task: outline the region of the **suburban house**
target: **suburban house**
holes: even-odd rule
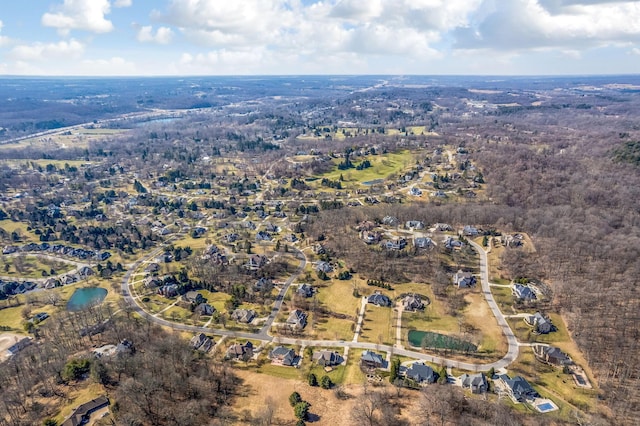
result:
[[[439,376],[431,367],[424,364],[425,363],[417,362],[413,364],[406,370],[405,374],[407,378],[413,380],[419,384],[427,384],[434,383],[438,380]]]
[[[373,352],[369,351],[363,351],[360,362],[361,368],[371,370],[381,368],[384,366],[384,360],[382,356]]]
[[[213,340],[206,336],[202,333],[199,333],[192,338],[190,342],[190,346],[194,349],[199,350],[203,352],[208,352],[212,348],[214,344]]]
[[[479,235],[481,233],[480,232],[477,228],[470,225],[465,225],[462,232],[464,236],[470,236],[474,237]]]
[[[409,192],[410,195],[416,196],[420,196],[422,195],[422,191],[418,188],[416,187],[412,187]]]
[[[247,341],[245,344],[241,344],[237,343],[233,345],[228,348],[226,354],[226,358],[231,359],[237,359],[241,360],[246,361],[253,357],[254,346],[251,342]]]
[[[451,226],[451,225],[444,223],[437,223],[433,225],[433,230],[437,232],[446,232],[453,231],[453,229]]]
[[[272,238],[270,233],[269,233],[265,231],[259,231],[256,235],[256,240],[261,241],[271,241]]]
[[[361,233],[361,237],[366,244],[373,244],[377,243],[381,240],[382,236],[379,232],[369,231],[362,231]]]
[[[522,234],[516,234],[512,235],[506,234],[501,236],[501,243],[505,246],[511,248],[522,247],[524,238]]]
[[[531,301],[536,299],[536,294],[532,291],[530,287],[515,283],[512,289],[512,293],[518,300],[525,301]]]
[[[74,410],[70,417],[65,420],[60,426],[77,426],[82,425],[87,423],[90,419],[91,414],[96,411],[108,406],[110,403],[108,398],[103,395],[79,406],[79,407]]]
[[[291,329],[296,330],[302,330],[306,325],[307,314],[302,311],[298,309],[294,309],[289,315],[287,319],[286,323]]]
[[[333,271],[333,268],[329,262],[323,261],[319,261],[315,266],[315,270],[324,272],[325,273],[329,273]]]
[[[406,239],[402,238],[397,238],[399,239],[392,240],[388,240],[383,243],[383,247],[387,249],[388,250],[401,250],[405,248],[407,244]]]
[[[194,312],[195,313],[202,316],[211,316],[215,312],[215,308],[209,304],[207,303],[200,303],[199,305],[195,307]]]
[[[175,284],[171,284],[160,287],[157,292],[167,298],[178,296],[178,286]]]
[[[252,310],[242,309],[236,309],[232,312],[231,317],[231,319],[241,323],[249,323],[255,318],[256,314],[256,312]]]
[[[428,249],[434,247],[435,245],[431,238],[425,237],[418,237],[414,239],[414,245],[416,248],[423,249]]]
[[[370,231],[374,229],[375,228],[375,224],[373,222],[369,221],[362,221],[356,228],[356,230],[361,231]]]
[[[392,216],[385,216],[382,220],[382,224],[388,226],[398,226],[399,222],[397,218]]]
[[[536,358],[540,361],[554,366],[561,367],[573,364],[573,362],[569,356],[556,347],[549,346],[543,345],[533,345],[533,350]]]
[[[262,277],[263,278],[258,279],[254,285],[253,289],[256,291],[270,290],[273,286],[273,283],[271,279],[266,278]]]
[[[539,395],[523,377],[517,376],[512,379],[507,375],[500,375],[498,378],[498,383],[502,385],[502,388],[508,392],[510,396],[514,401],[523,402],[527,400],[533,400],[539,397]]]
[[[83,266],[78,270],[78,274],[83,278],[94,275],[96,273],[91,268],[87,266]]]
[[[268,259],[266,256],[256,255],[251,255],[246,266],[250,269],[258,269],[262,267],[268,263]]]
[[[143,282],[145,287],[148,288],[154,288],[158,287],[161,283],[161,282],[157,277],[148,275],[144,278]]]
[[[445,239],[444,244],[445,248],[452,250],[461,248],[465,245],[462,241],[452,238],[454,237],[449,236]]]
[[[286,366],[291,366],[295,365],[298,358],[294,350],[282,346],[278,346],[269,353],[269,359],[271,359],[273,364],[281,365]]]
[[[375,293],[371,295],[367,298],[367,302],[379,306],[386,307],[391,306],[391,301],[389,297],[383,294],[382,294],[378,291],[375,292]]]
[[[314,288],[311,286],[305,283],[299,285],[296,291],[296,294],[302,297],[307,298],[312,297],[314,293]]]
[[[18,340],[17,337],[15,343],[8,348],[7,349],[7,354],[10,356],[14,355],[19,352],[23,349],[28,346],[32,343],[32,339],[28,337],[25,337]]]
[[[335,351],[322,350],[320,351],[314,352],[312,358],[317,364],[325,367],[330,366],[338,365],[343,362],[343,358]]]
[[[472,275],[472,274],[468,272],[464,272],[460,269],[453,277],[453,281],[455,285],[459,288],[469,288],[474,286],[477,282],[476,277]]]
[[[206,299],[199,292],[195,291],[189,291],[182,296],[183,300],[189,303],[197,304],[201,304],[206,302]]]
[[[419,295],[412,294],[404,297],[402,303],[405,311],[415,311],[424,309],[424,304],[421,299]]]
[[[525,318],[525,322],[530,326],[532,326],[537,333],[542,334],[546,334],[554,330],[554,327],[550,320],[544,317],[540,312],[537,312],[533,315]]]
[[[144,270],[147,273],[157,273],[159,270],[159,264],[154,262],[147,265]]]
[[[459,377],[461,386],[466,389],[470,389],[472,393],[477,394],[486,393],[488,390],[488,383],[486,377],[483,373],[469,374],[466,373]]]
[[[420,230],[424,229],[425,225],[424,224],[422,221],[414,220],[410,220],[405,223],[405,228],[410,229],[416,230]]]

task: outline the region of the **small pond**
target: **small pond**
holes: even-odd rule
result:
[[[105,298],[107,294],[107,290],[99,287],[89,287],[76,289],[67,304],[67,311],[79,311],[85,309],[90,306],[100,304]]]

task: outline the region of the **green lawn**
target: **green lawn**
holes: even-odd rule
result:
[[[393,345],[395,341],[395,334],[392,325],[392,320],[394,317],[394,313],[392,308],[384,307],[379,307],[368,304],[366,309],[362,331],[359,340],[367,342],[387,344],[388,345]]]
[[[9,277],[22,278],[35,278],[37,279],[49,277],[52,269],[54,270],[54,276],[61,275],[77,267],[76,266],[66,262],[45,257],[40,257],[33,255],[21,255],[19,256],[0,256],[0,275]],[[21,272],[17,271],[21,268]],[[44,276],[43,271],[46,273]],[[8,264],[8,270],[6,269]]]
[[[301,369],[293,368],[295,367],[274,365],[267,361],[264,365],[260,366],[256,371],[259,373],[263,373],[272,376],[286,379],[303,380],[302,373]]]
[[[319,180],[326,178],[330,180],[339,180],[341,174],[344,178],[344,182],[343,186],[351,184],[359,184],[377,179],[387,179],[390,175],[399,173],[411,166],[415,164],[414,155],[411,151],[398,151],[400,152],[380,155],[375,155],[363,157],[353,157],[352,162],[357,165],[366,159],[370,161],[372,166],[363,170],[350,169],[346,170],[339,170],[337,166],[343,159],[334,159],[336,165],[332,171],[317,176]]]
[[[320,340],[351,340],[353,336],[352,326],[355,322],[348,319],[341,319],[330,317],[326,318],[322,318],[317,321],[315,328],[311,331],[315,339]]]
[[[343,377],[343,384],[362,384],[366,379],[365,375],[360,368],[359,362],[362,355],[364,351],[360,349],[350,349]]]
[[[321,287],[317,293],[318,300],[326,307],[334,312],[355,317],[356,311],[360,306],[360,298],[354,297],[353,294],[353,279],[344,281],[334,280],[323,282],[330,284],[326,287]]]

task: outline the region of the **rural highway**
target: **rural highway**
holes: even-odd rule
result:
[[[234,331],[182,324],[169,321],[155,316],[145,311],[131,292],[131,276],[140,265],[156,256],[163,250],[164,246],[157,249],[143,258],[138,260],[129,268],[122,281],[122,292],[125,299],[130,305],[133,311],[152,322],[178,330],[196,333],[201,332],[209,334],[284,344],[323,347],[345,347],[381,351],[455,368],[471,371],[488,371],[493,368],[497,370],[506,367],[517,359],[519,351],[519,344],[514,334],[494,299],[490,289],[488,275],[488,261],[487,254],[481,246],[473,242],[469,242],[479,254],[480,262],[480,273],[482,292],[508,343],[508,350],[504,357],[497,361],[489,363],[470,363],[423,353],[387,345],[365,342],[338,340],[314,340],[276,336],[270,336],[268,332],[282,306],[285,295],[293,281],[303,272],[306,265],[306,258],[301,250],[295,249],[300,260],[300,265],[296,271],[283,285],[277,297],[272,311],[263,327],[256,333]]]

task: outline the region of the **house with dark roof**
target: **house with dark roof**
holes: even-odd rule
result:
[[[416,237],[413,242],[415,247],[421,249],[429,249],[435,246],[435,245],[432,239],[427,237]]]
[[[512,379],[507,375],[500,375],[498,378],[498,383],[502,385],[502,388],[508,392],[510,396],[514,401],[521,402],[528,400],[533,400],[540,396],[522,376],[517,376]]]
[[[512,286],[512,293],[515,298],[521,301],[531,301],[536,299],[536,295],[529,286],[525,286],[517,283]]]
[[[558,367],[563,367],[566,365],[572,365],[573,362],[569,356],[556,347],[549,346],[543,345],[533,345],[532,348],[536,358],[537,359],[542,362],[548,364]]]
[[[77,426],[85,424],[89,421],[92,413],[109,405],[110,403],[108,398],[103,395],[79,406],[79,407],[74,410],[70,417],[65,420],[60,426]]]
[[[269,359],[271,359],[273,364],[287,366],[293,366],[297,364],[298,358],[294,350],[282,346],[278,346],[269,353]]]
[[[321,350],[313,353],[312,358],[317,364],[325,367],[330,366],[338,365],[342,363],[343,359],[338,352],[325,350]]]
[[[459,288],[469,288],[474,286],[477,282],[476,277],[472,275],[472,274],[468,272],[464,272],[460,269],[453,277],[453,281],[455,285]]]
[[[549,319],[544,317],[540,312],[536,312],[535,314],[524,319],[529,326],[533,327],[535,332],[541,334],[547,334],[554,330],[554,326]]]
[[[236,359],[240,360],[247,361],[253,357],[254,351],[254,347],[251,342],[247,341],[245,344],[241,344],[237,343],[231,346],[227,349],[226,356],[227,359]]]
[[[386,216],[382,219],[382,223],[383,225],[392,226],[398,226],[399,222],[397,218],[393,216]]]
[[[320,261],[314,266],[315,270],[320,271],[321,271],[328,274],[329,273],[333,271],[333,266],[328,262],[324,261]]]
[[[296,330],[302,330],[306,326],[307,314],[302,311],[298,309],[294,309],[289,315],[286,321],[286,323],[291,329]]]
[[[305,283],[299,285],[296,291],[296,294],[302,297],[307,298],[312,297],[314,293],[314,288],[311,286]]]
[[[429,384],[434,383],[438,380],[439,376],[431,367],[425,364],[420,362],[416,362],[411,365],[411,367],[406,370],[405,374],[407,378],[412,380],[419,384]]]
[[[258,269],[262,267],[268,263],[268,259],[266,256],[258,255],[251,255],[246,266],[250,269]]]
[[[369,303],[374,304],[378,306],[385,307],[391,306],[391,301],[389,297],[383,294],[378,291],[377,290],[374,294],[370,295],[367,299],[367,303]]]
[[[405,248],[407,244],[406,238],[400,238],[392,240],[388,240],[383,243],[383,247],[388,250],[401,250]]]
[[[461,241],[453,238],[454,237],[449,236],[445,239],[444,244],[445,248],[451,250],[456,250],[461,249],[464,245],[465,244]]]
[[[485,375],[482,372],[474,374],[464,374],[459,378],[461,386],[466,389],[470,389],[472,393],[477,394],[486,393],[488,390],[488,383]]]
[[[433,225],[433,230],[437,232],[448,232],[453,230],[453,228],[451,226],[451,225],[444,223],[437,223]]]
[[[183,300],[189,303],[197,304],[201,304],[206,302],[206,299],[199,292],[195,291],[189,291],[182,296]]]
[[[361,368],[365,369],[369,369],[369,370],[382,368],[384,365],[384,361],[383,356],[371,351],[363,351],[360,361]]]
[[[405,228],[407,229],[420,230],[424,229],[425,226],[423,222],[418,220],[410,220],[405,223]]]
[[[255,318],[256,314],[256,312],[252,310],[242,309],[237,309],[233,311],[231,315],[231,319],[241,323],[251,323],[254,318]]]
[[[423,310],[425,306],[420,296],[415,294],[411,294],[404,297],[402,301],[403,307],[405,311],[412,311]]]
[[[190,346],[194,349],[199,350],[203,352],[207,352],[213,347],[214,343],[212,339],[206,336],[202,333],[199,333],[192,338],[190,342]]]
[[[261,291],[266,291],[270,290],[273,286],[273,283],[271,279],[263,277],[261,277],[261,278],[257,280],[253,287],[254,291],[260,292]]]
[[[194,313],[195,313],[202,316],[209,316],[213,315],[215,311],[214,307],[207,303],[200,303],[199,305],[194,308]]]
[[[477,228],[470,225],[464,225],[462,233],[466,236],[470,236],[474,237],[480,234],[480,232]]]

